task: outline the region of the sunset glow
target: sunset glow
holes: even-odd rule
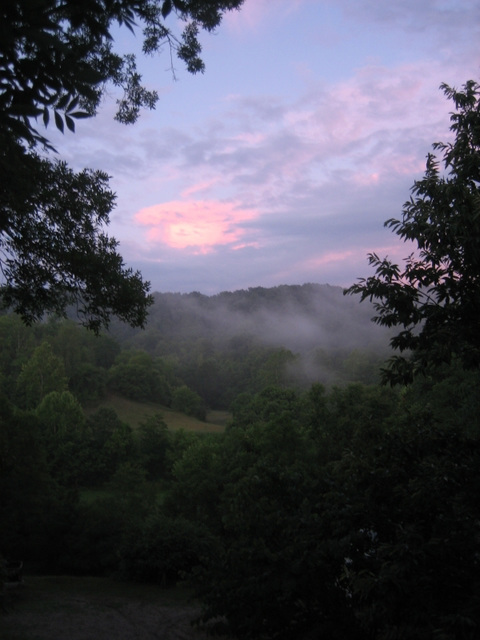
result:
[[[211,252],[216,245],[228,245],[237,243],[241,240],[243,233],[243,228],[240,224],[253,219],[259,214],[255,211],[242,209],[231,203],[225,203],[213,201],[178,201],[159,204],[142,210],[136,214],[135,219],[140,225],[148,227],[147,238],[149,243],[165,244],[176,249],[183,249],[192,247],[203,253]]]

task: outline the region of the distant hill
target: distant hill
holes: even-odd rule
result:
[[[161,343],[170,343],[174,341],[189,341],[201,339],[209,341],[217,348],[227,341],[240,336],[249,337],[261,344],[276,347],[284,347],[298,354],[320,348],[329,351],[339,349],[349,351],[355,349],[381,351],[388,349],[388,332],[371,321],[374,314],[373,306],[367,302],[361,304],[357,296],[344,296],[342,287],[309,283],[301,285],[283,285],[271,288],[257,287],[209,296],[196,292],[186,294],[174,293],[154,293],[154,304],[150,310],[147,327],[140,339],[140,330],[133,330],[125,326],[115,325],[112,332],[122,341],[142,342],[142,347],[150,350],[149,346],[161,352]]]

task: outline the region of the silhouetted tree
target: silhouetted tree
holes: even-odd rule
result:
[[[112,315],[134,326],[143,326],[152,298],[148,295],[149,283],[142,280],[140,273],[127,268],[117,250],[118,242],[104,233],[116,197],[108,188],[108,177],[104,172],[87,170],[75,174],[65,163],[40,157],[33,149],[38,145],[52,149],[46,137],[38,132],[35,122],[39,117],[46,127],[52,119],[58,129],[75,131],[75,119],[93,116],[109,85],[121,88],[124,94],[118,101],[117,120],[126,123],[135,122],[142,107],[154,108],[158,95],[142,86],[133,54],[120,55],[115,51],[112,30],[115,24],[134,30],[137,20],[143,27],[143,53],[152,54],[168,45],[192,73],[204,70],[199,39],[199,29],[211,31],[219,25],[224,11],[239,7],[243,0],[93,0],[85,4],[72,0],[17,0],[3,3],[0,12],[0,268],[2,275],[0,302],[16,311],[28,323],[39,320],[46,311],[64,315],[71,304],[77,309],[84,323],[96,332],[107,326]],[[172,12],[184,25],[179,37],[164,21]]]
[[[374,322],[389,327],[400,327],[400,332],[391,339],[391,346],[408,356],[395,356],[390,359],[388,368],[383,371],[385,381],[409,383],[418,372],[425,372],[457,357],[466,368],[478,369],[480,365],[480,334],[478,327],[480,308],[480,87],[475,81],[468,81],[460,92],[444,84],[442,88],[447,98],[453,101],[456,111],[451,114],[453,142],[436,142],[432,148],[442,154],[442,167],[434,154],[428,154],[426,171],[423,179],[414,182],[411,199],[404,204],[402,220],[390,219],[384,224],[404,240],[416,242],[417,248],[406,260],[403,268],[386,258],[382,260],[375,254],[370,254],[369,261],[377,270],[374,276],[360,279],[358,283],[347,289],[345,293],[360,293],[362,298],[373,301],[377,314]]]

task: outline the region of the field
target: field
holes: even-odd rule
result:
[[[179,412],[174,411],[169,408],[162,405],[150,402],[138,402],[114,395],[110,395],[97,406],[86,411],[87,415],[93,413],[102,407],[108,407],[114,409],[121,420],[128,423],[133,428],[135,428],[150,415],[160,413],[163,417],[169,429],[174,430],[184,429],[186,431],[190,431],[208,433],[222,432],[231,416],[227,411],[210,411],[207,415],[207,420],[204,422]]]
[[[165,590],[158,587],[119,582],[107,578],[57,577],[27,577],[23,587],[9,593],[5,611],[0,612],[0,640],[185,640],[205,640],[206,634],[193,626],[191,621],[199,614],[199,608],[190,598],[188,592],[179,588]]]

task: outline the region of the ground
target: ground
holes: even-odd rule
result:
[[[199,608],[190,598],[187,591],[179,589],[167,590],[152,586],[118,582],[105,578],[38,577],[25,577],[22,587],[8,593],[4,609],[0,614],[0,640],[206,640],[206,634],[190,623],[199,614]]]

